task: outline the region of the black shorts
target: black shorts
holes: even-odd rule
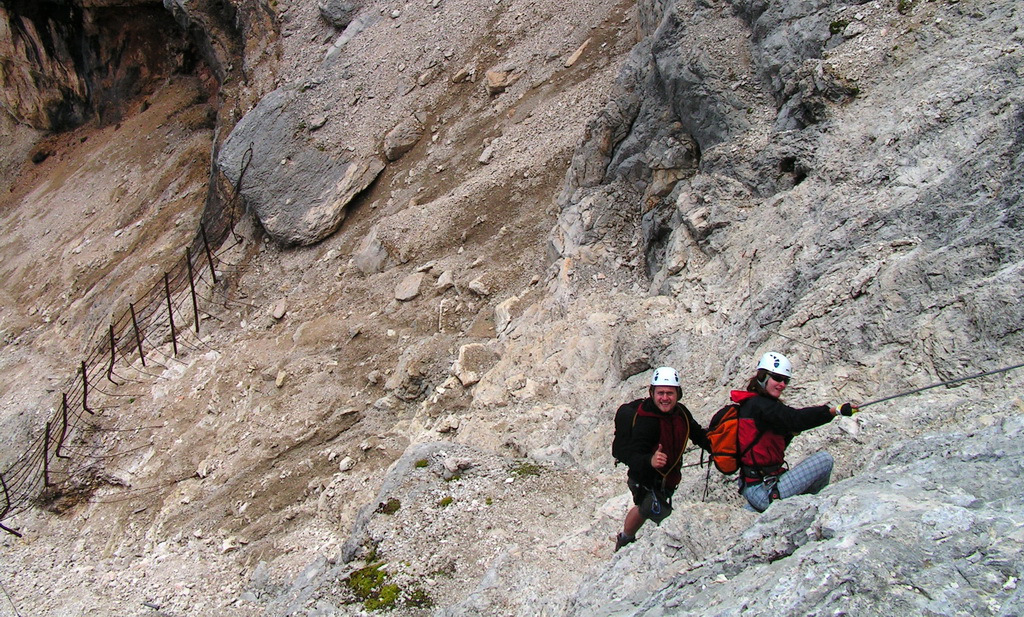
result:
[[[627,485],[632,495],[634,504],[639,506],[646,493],[646,491],[637,484],[631,477],[627,477]]]
[[[627,485],[632,495],[634,504],[639,507],[650,490],[641,486],[631,477],[627,476]],[[664,491],[670,497],[673,495],[675,488]]]

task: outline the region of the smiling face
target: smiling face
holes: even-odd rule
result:
[[[765,388],[769,396],[777,399],[780,398],[788,384],[789,378],[769,372],[766,379]]]
[[[677,388],[670,386],[652,386],[651,397],[658,409],[664,413],[670,412],[679,400],[679,393]]]

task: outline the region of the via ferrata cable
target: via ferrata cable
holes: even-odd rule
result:
[[[958,383],[987,376],[1005,372],[1024,367],[1024,363],[1014,365],[1005,367],[972,375],[944,381],[932,384],[911,390],[894,394],[880,398],[858,405],[858,409],[862,409],[868,406],[893,399],[917,393],[934,388]]]

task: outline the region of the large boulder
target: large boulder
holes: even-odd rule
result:
[[[319,0],[318,5],[319,13],[324,20],[337,29],[342,30],[350,24],[358,11],[360,7],[358,3],[352,0]]]
[[[339,159],[319,150],[307,141],[305,125],[297,110],[295,90],[280,88],[265,96],[256,107],[242,118],[224,143],[217,159],[218,168],[233,184],[269,234],[283,245],[308,245],[318,242],[333,233],[344,219],[346,206],[360,193],[367,188],[384,168],[383,160],[373,155],[357,160]]]

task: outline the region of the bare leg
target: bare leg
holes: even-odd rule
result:
[[[638,506],[633,506],[626,515],[623,531],[623,535],[629,538],[633,538],[646,520],[641,514]]]

